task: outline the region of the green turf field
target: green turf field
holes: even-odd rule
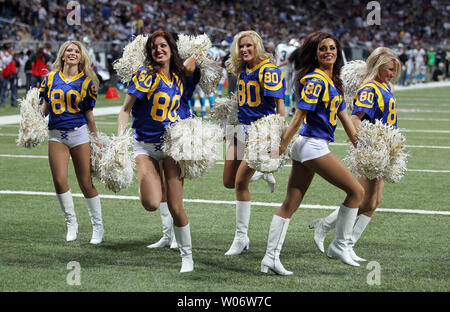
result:
[[[235,224],[234,191],[223,188],[222,181],[223,162],[218,163],[213,171],[198,180],[185,180],[185,206],[191,226],[195,272],[179,274],[180,260],[178,251],[167,249],[147,249],[146,245],[157,241],[161,235],[160,212],[146,213],[137,199],[137,183],[117,194],[105,189],[99,180],[93,180],[101,196],[110,195],[102,200],[103,216],[105,228],[105,242],[98,246],[89,245],[91,226],[83,197],[74,197],[79,226],[79,236],[75,242],[66,243],[64,219],[54,192],[47,156],[47,143],[33,149],[18,148],[15,143],[18,125],[0,125],[0,292],[68,291],[221,292],[323,292],[335,291],[392,292],[448,292],[450,288],[449,266],[450,262],[449,244],[450,206],[450,87],[429,89],[397,91],[396,95],[399,109],[399,126],[407,139],[409,158],[408,171],[399,184],[386,184],[380,208],[355,248],[357,254],[369,260],[358,268],[347,266],[336,260],[331,260],[317,250],[313,241],[313,232],[307,228],[311,220],[328,214],[344,199],[344,193],[316,176],[300,208],[293,216],[281,254],[281,260],[286,268],[294,272],[294,276],[280,277],[272,273],[265,275],[259,272],[260,262],[264,254],[271,218],[284,198],[289,167],[276,174],[277,184],[275,192],[270,194],[264,181],[260,180],[250,185],[252,201],[271,205],[253,205],[249,229],[250,249],[240,256],[228,257],[223,256],[233,240]],[[116,133],[116,116],[100,116],[95,119],[99,130],[108,134]],[[335,142],[330,149],[342,159],[346,153],[346,136],[339,123]],[[69,184],[74,194],[81,194],[71,165],[69,169]],[[99,95],[98,106],[120,105],[122,101],[105,100],[103,95]],[[18,108],[0,108],[0,116],[18,114]],[[79,265],[79,283],[72,279],[77,267],[70,266],[74,261]],[[334,231],[327,236],[326,246],[332,241]]]

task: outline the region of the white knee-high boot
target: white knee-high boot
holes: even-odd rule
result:
[[[90,242],[92,244],[98,244],[103,241],[104,233],[104,229],[102,219],[102,212],[101,207],[100,198],[97,194],[97,196],[90,198],[85,198],[86,203],[88,208],[88,212],[90,216],[93,229],[92,236]]]
[[[344,263],[353,266],[361,266],[351,258],[349,244],[352,234],[354,225],[358,210],[357,208],[349,208],[343,205],[340,206],[340,207],[336,224],[335,238],[328,248],[327,256],[331,258],[338,258]]]
[[[147,246],[147,248],[161,248],[169,246],[172,248],[177,248],[177,246],[172,247],[171,243],[174,242],[176,246],[176,242],[175,237],[173,229],[173,220],[169,210],[167,202],[161,202],[159,208],[160,215],[161,219],[163,236],[159,241],[153,244]]]
[[[274,215],[271,224],[269,232],[266,252],[264,257],[261,263],[261,272],[267,273],[269,269],[280,275],[291,275],[294,273],[286,270],[283,266],[279,258],[281,251],[282,246],[284,242],[287,230],[289,225],[290,219],[286,219],[281,217],[277,215]]]
[[[354,225],[351,239],[349,243],[350,253],[351,256],[354,261],[359,261],[363,262],[367,260],[356,255],[354,251],[354,246],[361,236],[364,231],[371,220],[371,217],[369,217],[363,214],[361,214],[357,216],[356,221]]]
[[[318,249],[324,254],[324,242],[327,234],[331,229],[335,227],[338,216],[339,208],[338,208],[326,217],[313,220],[309,225],[309,229],[314,229],[314,241]]]
[[[74,205],[70,188],[66,193],[60,194],[56,194],[59,201],[61,209],[64,215],[67,226],[66,241],[68,242],[76,240],[78,231],[78,225]]]
[[[192,244],[191,239],[190,224],[185,225],[187,226],[181,227],[173,226],[176,239],[180,253],[182,261],[182,265],[179,273],[190,272],[194,270],[194,264],[192,254]]]
[[[232,244],[229,250],[224,255],[237,255],[241,254],[244,249],[249,249],[248,227],[250,218],[251,209],[251,205],[250,201],[236,201],[236,227],[235,236]]]

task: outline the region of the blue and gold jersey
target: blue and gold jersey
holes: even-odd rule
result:
[[[62,72],[50,72],[43,80],[39,89],[40,95],[49,105],[49,130],[55,129],[69,131],[87,124],[84,113],[93,109],[96,103],[97,92],[93,81],[82,72],[70,79],[67,79]]]
[[[191,113],[189,104],[189,100],[191,99],[196,87],[200,80],[201,76],[200,68],[196,65],[196,67],[194,73],[190,76],[185,77],[184,91],[183,92],[181,99],[181,104],[179,109],[178,110],[178,115],[181,119],[185,119],[191,117]]]
[[[270,63],[269,58],[250,69],[244,68],[238,77],[237,86],[237,95],[239,107],[239,112],[238,116],[240,123],[248,125],[257,120],[265,116],[276,113],[275,98],[284,99],[284,95],[286,86],[284,77],[282,73],[274,64]]]
[[[397,127],[397,119],[396,102],[393,94],[392,93],[390,84],[380,83],[376,81],[371,81],[359,88],[354,98],[354,105],[352,114],[363,111],[365,115],[362,120],[368,119],[371,123],[375,123],[375,120],[380,120],[385,124]]]
[[[308,74],[301,79],[299,87],[300,99],[296,108],[302,109],[307,111],[306,117],[303,121],[299,133],[300,135],[310,137],[322,138],[332,142],[334,141],[334,134],[337,123],[337,113],[345,109],[346,107],[343,97],[332,81],[324,72],[319,69],[315,69],[314,71]]]
[[[136,101],[132,108],[132,113],[133,119],[132,126],[135,130],[135,134],[136,140],[148,143],[155,143],[162,142],[162,135],[164,134],[166,126],[176,121],[178,117],[178,112],[181,102],[181,97],[183,93],[183,85],[180,79],[173,73],[174,80],[170,81],[161,73],[153,73],[150,67],[142,67],[135,72],[129,84],[128,93],[137,96]]]

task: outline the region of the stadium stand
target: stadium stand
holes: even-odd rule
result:
[[[110,72],[106,73],[110,67],[108,54],[112,49],[113,42],[119,42],[122,47],[137,34],[149,33],[162,28],[174,33],[200,34],[205,33],[209,35],[213,43],[219,45],[224,39],[231,43],[233,35],[242,30],[253,29],[260,33],[266,43],[272,42],[276,44],[288,41],[293,38],[300,39],[310,32],[320,30],[335,33],[343,43],[347,60],[366,58],[375,47],[386,46],[395,49],[400,56],[405,48],[408,58],[417,57],[416,45],[420,44],[425,53],[426,79],[430,81],[436,69],[443,69],[443,79],[449,76],[450,44],[449,40],[450,20],[450,5],[448,1],[426,0],[417,0],[377,1],[380,5],[380,25],[368,25],[367,18],[371,10],[367,8],[368,1],[323,1],[289,0],[285,1],[239,0],[186,1],[172,0],[139,1],[99,0],[79,1],[80,24],[72,26],[68,24],[67,17],[73,8],[66,8],[68,1],[50,1],[0,0],[0,46],[13,42],[16,47],[17,59],[26,57],[28,51],[34,51],[40,47],[46,47],[49,53],[55,54],[60,42],[69,39],[85,40],[95,51],[98,63],[109,80]],[[422,82],[411,77],[409,81],[403,80],[402,84]],[[430,52],[434,53],[432,64],[428,65]],[[24,72],[20,83],[24,84]]]

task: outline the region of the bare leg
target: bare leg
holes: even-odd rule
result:
[[[162,198],[162,190],[159,165],[157,161],[148,156],[144,155],[138,155],[136,158],[136,165],[138,174],[138,178],[140,193],[140,199],[143,206],[146,210],[150,211],[154,211],[158,209]]]

